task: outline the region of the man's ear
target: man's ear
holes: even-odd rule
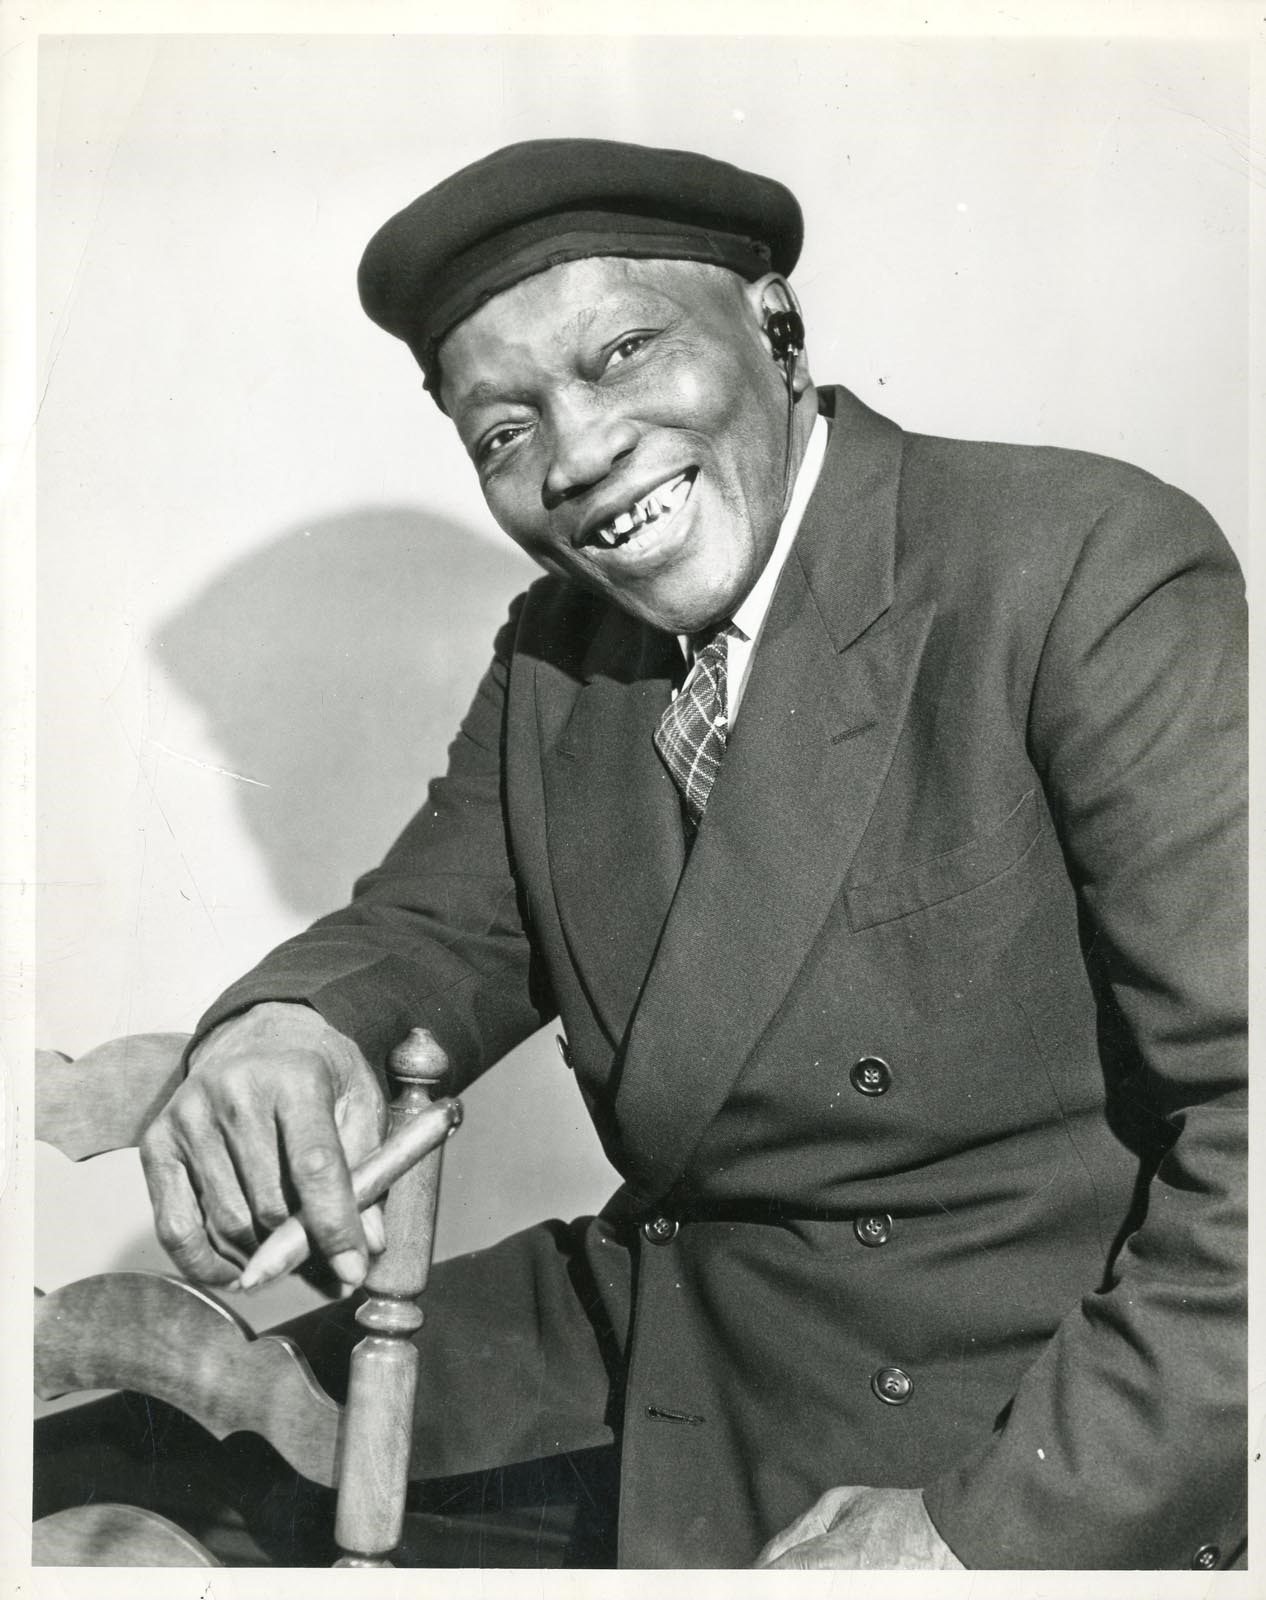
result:
[[[784,359],[775,351],[775,342],[770,335],[770,320],[781,313],[793,313],[797,318],[801,317],[800,304],[792,287],[780,273],[769,273],[744,285],[744,291],[764,345],[771,359],[782,368]],[[812,384],[807,357],[803,345],[790,359],[790,374],[794,392],[798,396],[804,393]]]

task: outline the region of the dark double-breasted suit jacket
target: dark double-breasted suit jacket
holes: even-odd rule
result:
[[[207,1024],[262,998],[307,1000],[378,1059],[414,1024],[433,1028],[465,1082],[542,1022],[561,1016],[578,1085],[624,1186],[600,1218],[539,1228],[438,1272],[418,1421],[418,1469],[443,1474],[619,1438],[621,1561],[632,1565],[737,1566],[832,1484],[919,1485],[940,1532],[967,1566],[1180,1567],[1229,1563],[1244,1538],[1243,590],[1231,552],[1199,506],[1140,471],[1098,457],[908,435],[843,391],[822,391],[832,433],[823,473],[776,592],[706,819],[687,850],[677,797],[650,738],[680,665],[676,643],[556,578],[542,579],[515,608],[440,782],[353,903],[272,954],[208,1013]]]

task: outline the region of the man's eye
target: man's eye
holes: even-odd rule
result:
[[[496,429],[480,441],[477,451],[477,460],[484,464],[503,452],[525,429],[521,426],[506,426]]]
[[[608,366],[614,365],[626,360],[634,354],[646,344],[652,336],[648,333],[638,333],[627,336],[613,347],[608,358]]]

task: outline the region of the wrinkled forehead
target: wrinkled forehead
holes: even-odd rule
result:
[[[672,259],[595,256],[566,262],[541,270],[481,304],[445,336],[433,356],[433,392],[442,409],[455,418],[470,402],[472,388],[487,396],[501,382],[568,360],[590,344],[600,344],[619,335],[685,317],[706,324],[714,337],[742,337],[745,280],[733,271],[705,263]]]

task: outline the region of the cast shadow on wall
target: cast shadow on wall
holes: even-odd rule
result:
[[[537,572],[507,541],[502,547],[451,521],[403,506],[356,509],[290,529],[230,567],[161,625],[151,640],[155,657],[176,685],[200,707],[224,766],[253,782],[235,784],[238,805],[285,904],[308,918],[345,903],[353,878],[376,862],[424,798],[426,782],[444,769],[447,747],[490,659],[492,640],[511,600]]]

